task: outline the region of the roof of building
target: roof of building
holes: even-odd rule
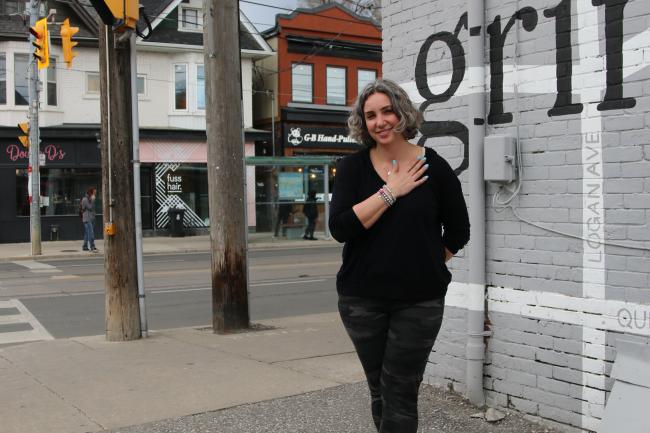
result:
[[[290,13],[284,14],[277,14],[275,18],[275,26],[264,30],[261,34],[265,39],[276,35],[279,31],[279,19],[285,19],[290,20],[295,18],[298,14],[310,14],[315,15],[327,10],[335,8],[340,10],[351,16],[353,18],[374,26],[379,29],[381,29],[381,25],[371,17],[360,15],[356,13],[344,6],[336,3],[328,3],[312,8],[297,8]]]
[[[179,30],[178,21],[178,7],[183,0],[140,0],[140,4],[153,27],[150,37],[145,41],[160,44],[166,44],[196,46],[203,46],[203,33]],[[61,22],[65,17],[69,17],[72,26],[80,27],[75,37],[76,40],[97,42],[97,35],[100,19],[89,0],[55,0],[51,5],[57,9],[56,19]],[[243,13],[240,13],[240,49],[270,53],[272,50]],[[0,15],[0,39],[28,39],[28,26],[20,16],[14,16]],[[49,25],[50,36],[55,43],[60,38],[58,25]],[[149,31],[142,13],[137,27],[146,35]]]

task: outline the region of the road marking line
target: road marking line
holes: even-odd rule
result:
[[[0,316],[0,325],[17,323],[21,323],[23,322],[23,318],[21,314],[14,314],[16,315],[12,315]]]
[[[48,264],[31,260],[28,260],[24,261],[14,261],[10,263],[25,267],[31,270],[53,270],[57,269],[56,267]]]
[[[317,279],[315,280],[287,281],[262,283],[258,283],[250,284],[251,287],[260,286],[283,285],[292,284],[309,283],[324,282],[328,279]],[[205,287],[201,288],[180,289],[160,290],[155,290],[148,292],[152,294],[169,293],[175,293],[186,292],[201,291],[212,290],[212,287]]]
[[[49,278],[52,280],[63,280],[78,279],[82,277],[78,275],[56,275]]]
[[[38,335],[40,340],[53,340],[54,338],[46,329],[26,307],[17,299],[13,299],[9,301],[12,302],[14,307],[18,309],[29,324],[32,326],[33,330],[32,332],[36,335]]]

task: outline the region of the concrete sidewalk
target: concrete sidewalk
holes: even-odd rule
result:
[[[131,342],[107,342],[103,336],[55,340],[0,348],[0,432],[5,433],[80,433],[106,430],[125,433],[186,432],[253,433],[264,432],[373,432],[368,405],[369,399],[359,362],[336,313],[264,321],[256,330],[230,335],[216,335],[208,328],[186,328],[152,332],[149,338]],[[424,386],[421,401],[421,431],[450,433],[489,432],[535,433],[549,431],[511,414],[495,425],[469,416],[478,411],[454,395]]]
[[[42,255],[36,256],[31,256],[31,243],[20,243],[0,244],[0,261],[39,260],[61,258],[87,257],[94,254],[86,251],[81,250],[82,240],[74,241],[42,241]],[[143,237],[143,254],[183,253],[188,252],[210,252],[210,239],[208,235],[203,236],[169,237]],[[318,240],[314,241],[299,239],[273,238],[269,233],[260,233],[258,234],[250,234],[248,238],[248,245],[250,250],[261,249],[286,248],[301,248],[328,245],[340,245],[337,241],[324,239],[322,233],[315,233]],[[103,240],[99,239],[95,242],[99,250],[99,256],[103,255],[104,248]]]

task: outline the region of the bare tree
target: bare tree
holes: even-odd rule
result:
[[[339,4],[360,15],[374,18],[377,22],[381,24],[381,0],[300,0],[299,5],[301,7],[311,8],[327,4],[335,3]]]

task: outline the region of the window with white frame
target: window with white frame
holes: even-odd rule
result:
[[[4,105],[7,103],[6,98],[6,80],[7,82],[6,73],[6,53],[0,53],[0,105]]]
[[[57,82],[56,71],[57,73],[56,64],[56,58],[50,58],[50,64],[48,68],[46,73],[47,85],[47,106],[57,106]]]
[[[178,64],[174,66],[174,93],[175,91],[174,100],[174,110],[188,110],[187,101],[187,64]]]
[[[292,100],[295,102],[306,102],[311,103],[313,100],[312,94],[313,70],[313,66],[310,64],[296,64],[298,63],[292,65]]]
[[[100,91],[100,76],[99,72],[86,72],[86,94],[98,94]]]
[[[183,30],[192,31],[202,31],[203,25],[203,17],[200,9],[194,8],[184,7],[180,7],[180,24],[179,29]]]
[[[377,72],[374,70],[369,70],[359,69],[357,73],[358,75],[357,79],[358,85],[358,95],[362,92],[366,85],[375,81],[377,77]]]
[[[326,81],[327,91],[327,99],[326,97],[327,104],[338,105],[346,105],[346,68],[342,67],[327,66],[327,73]]]
[[[14,53],[14,104],[17,106],[28,106],[29,104],[28,71],[30,55],[28,54]]]
[[[24,0],[3,0],[0,4],[0,14],[6,15],[23,13],[25,10],[25,6],[27,2]]]
[[[196,92],[197,108],[199,110],[205,110],[205,76],[204,65],[199,64],[197,67],[197,77],[196,75],[197,88]]]

